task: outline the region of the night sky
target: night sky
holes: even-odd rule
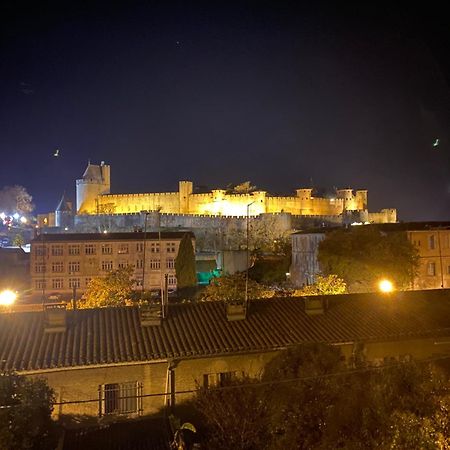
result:
[[[75,179],[81,176],[88,161],[111,163],[112,192],[177,191],[178,180],[191,179],[195,184],[214,188],[249,180],[259,188],[278,194],[288,194],[300,186],[368,188],[370,211],[386,207],[397,207],[400,220],[450,220],[450,81],[448,15],[430,2],[405,9],[378,2],[369,5],[330,7],[324,3],[280,2],[104,2],[35,2],[35,7],[21,1],[0,2],[0,186],[22,183],[33,197],[39,213],[54,209],[64,189],[74,199]],[[60,157],[51,156],[60,148]]]

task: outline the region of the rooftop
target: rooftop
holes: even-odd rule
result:
[[[450,229],[450,222],[439,222],[407,222],[391,223],[369,224],[363,226],[366,227],[373,227],[381,231],[385,232],[408,231],[422,231]],[[325,227],[307,229],[298,231],[291,234],[308,234],[327,233],[345,228],[342,226],[323,226]],[[354,229],[354,227],[346,227],[346,229],[350,231]]]
[[[158,326],[141,326],[138,307],[90,309],[67,311],[68,323],[66,331],[57,333],[44,333],[44,312],[29,312],[0,314],[0,370],[32,371],[91,365],[141,362],[171,358],[183,358],[258,351],[268,351],[306,342],[341,343],[359,341],[382,341],[412,338],[450,336],[450,290],[401,292],[385,296],[376,294],[328,296],[329,306],[325,314],[312,316],[305,313],[303,298],[286,298],[252,301],[246,320],[228,322],[226,316],[226,305],[222,302],[170,305],[168,317]]]
[[[79,242],[98,241],[113,241],[134,240],[138,240],[142,241],[144,238],[148,240],[158,240],[160,236],[162,240],[166,240],[181,239],[186,234],[190,235],[194,240],[194,234],[190,231],[162,231],[161,233],[155,232],[140,232],[124,232],[102,233],[45,233],[41,234],[32,240],[31,243],[54,242],[79,241]]]

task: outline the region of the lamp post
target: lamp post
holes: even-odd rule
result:
[[[147,227],[147,220],[149,212],[147,210],[145,213],[144,229],[143,256],[143,267],[142,278],[142,282],[141,297],[144,292],[145,288],[145,276],[146,256],[146,247]]]
[[[248,278],[249,256],[249,210],[251,205],[255,203],[255,201],[252,202],[246,205],[246,267],[245,288],[245,307],[247,310],[248,300]]]

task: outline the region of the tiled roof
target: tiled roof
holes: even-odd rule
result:
[[[194,238],[193,232],[189,231],[162,231],[161,233],[155,232],[141,232],[125,232],[103,233],[45,233],[40,235],[31,241],[31,243],[52,242],[58,242],[73,241],[77,242],[100,241],[112,241],[135,240],[143,240],[145,235],[146,240],[158,240],[160,235],[162,240],[181,239],[186,234],[187,234]]]
[[[369,224],[363,226],[366,228],[374,228],[384,232],[416,231],[424,231],[450,229],[450,222],[409,222]],[[324,227],[307,229],[291,233],[294,234],[305,234],[328,233],[336,230],[343,229],[343,226],[328,226]],[[348,227],[346,228],[349,232],[354,229],[353,227]]]
[[[168,316],[160,326],[141,327],[138,307],[111,308],[68,311],[68,326],[64,333],[44,333],[44,312],[0,314],[0,370],[16,370],[20,371],[129,362],[148,361],[169,358],[181,358],[195,356],[208,356],[237,352],[264,351],[308,341],[336,343],[374,340],[383,341],[411,337],[450,336],[450,296],[448,291],[424,291],[408,293],[399,293],[391,296],[355,295],[329,297],[329,307],[325,314],[313,316],[304,313],[304,300],[288,298],[252,301],[247,319],[238,321],[227,322],[225,304],[221,302],[171,305]]]

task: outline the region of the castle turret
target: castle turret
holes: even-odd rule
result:
[[[301,188],[296,190],[296,195],[299,200],[299,212],[296,214],[307,214],[305,215],[313,214],[312,197],[312,193],[313,189],[311,188]],[[298,204],[298,199],[297,202]]]
[[[76,180],[77,214],[96,214],[98,211],[98,196],[104,194],[110,194],[110,166],[106,164],[102,161],[100,165],[96,165],[89,163],[81,179]]]
[[[73,228],[73,216],[72,203],[66,200],[64,193],[55,211],[55,226],[63,228]]]
[[[189,198],[190,196],[193,192],[193,183],[190,181],[179,181],[179,212],[182,214],[187,214],[190,212],[189,209]]]
[[[357,209],[360,210],[367,210],[368,208],[367,190],[357,190],[356,193],[356,201]]]
[[[343,210],[346,211],[350,211],[357,210],[356,203],[356,199],[354,195],[353,194],[353,190],[349,188],[345,188],[347,189],[340,189],[336,190],[337,196],[339,198],[343,200]]]

